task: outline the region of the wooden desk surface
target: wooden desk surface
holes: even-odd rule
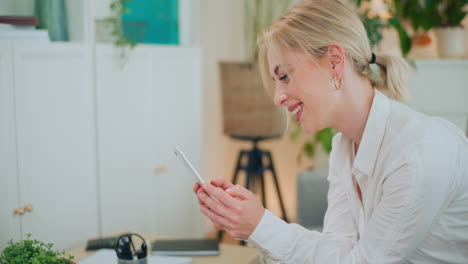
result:
[[[220,243],[220,256],[198,257],[193,257],[193,261],[192,264],[260,264],[260,257],[258,249],[237,245],[226,244]],[[75,257],[73,261],[76,263],[78,263],[87,257],[95,253],[95,251],[86,251],[84,246],[65,251],[68,254],[70,254]],[[154,240],[154,236],[145,236],[145,239]],[[108,264],[114,264],[113,262]]]

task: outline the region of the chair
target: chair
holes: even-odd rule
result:
[[[327,199],[327,195],[329,187],[328,180],[327,182],[328,169],[313,169],[311,170],[305,170],[298,175],[297,182],[297,223],[311,230],[322,231],[324,217],[328,206]]]

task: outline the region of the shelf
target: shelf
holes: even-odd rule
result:
[[[112,0],[103,0],[99,1],[91,0],[65,0],[67,16],[69,35],[70,42],[88,42],[95,43],[95,21],[103,18],[109,16],[109,5]],[[179,41],[182,45],[197,46],[199,42],[198,18],[200,9],[199,4],[199,0],[179,0]],[[18,0],[0,0],[0,14],[5,15],[34,15],[34,1],[30,0],[20,4]]]
[[[422,66],[453,66],[457,65],[464,66],[468,66],[468,58],[462,58],[460,59],[415,59],[416,64]]]

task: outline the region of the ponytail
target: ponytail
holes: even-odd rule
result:
[[[408,98],[408,95],[405,83],[407,73],[411,71],[411,68],[405,60],[401,57],[390,55],[384,54],[382,55],[377,55],[376,64],[378,67],[379,74],[374,74],[369,77],[378,90],[385,94],[388,97],[394,100],[402,102]],[[375,77],[376,75],[381,78],[377,79]],[[371,73],[375,70],[371,68]]]

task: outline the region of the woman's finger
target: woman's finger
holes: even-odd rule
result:
[[[207,216],[213,223],[216,223],[225,227],[226,227],[230,226],[230,222],[228,220],[221,216],[211,210],[206,206],[201,206],[200,208],[201,212]]]
[[[233,184],[225,179],[220,177],[220,178],[215,179],[210,181],[211,184],[217,187],[219,187],[224,190],[231,188],[234,186]]]
[[[216,230],[224,230],[225,228],[225,227],[218,223],[214,222],[212,222],[214,227],[215,227]]]
[[[200,187],[201,187],[199,182],[196,182],[194,185],[193,189],[194,193],[197,193]]]
[[[229,194],[233,197],[238,197],[242,199],[243,200],[251,199],[254,195],[248,190],[244,187],[240,185],[235,185],[235,186],[226,190],[227,193]]]
[[[209,196],[209,195],[202,191],[199,191],[198,194],[199,199],[203,202],[206,207],[207,207],[212,211],[213,211],[219,215],[224,216],[229,214],[228,209],[221,203],[215,200]]]
[[[204,190],[219,201],[224,205],[227,207],[232,208],[238,208],[237,203],[240,202],[227,193],[222,189],[218,187],[214,186],[210,184],[204,184],[203,183],[202,188]]]

